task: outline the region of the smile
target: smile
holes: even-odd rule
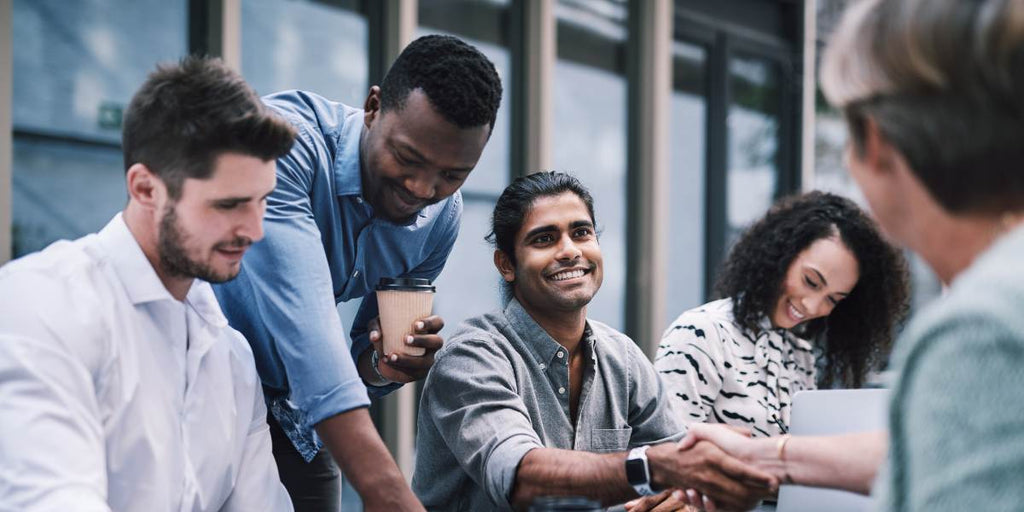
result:
[[[548,276],[548,279],[555,281],[562,281],[579,278],[585,275],[588,271],[584,269],[567,269]]]
[[[801,321],[805,319],[806,315],[803,314],[792,305],[791,303],[787,302],[787,307],[788,313],[794,320]]]

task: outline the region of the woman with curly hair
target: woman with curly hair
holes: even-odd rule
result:
[[[889,351],[894,330],[907,311],[908,294],[907,268],[901,253],[882,239],[873,221],[850,200],[832,194],[815,192],[782,200],[742,235],[724,264],[716,286],[721,299],[682,313],[665,332],[654,362],[677,409],[690,422],[724,423],[749,428],[756,437],[784,434],[788,429],[792,396],[799,391],[833,384],[845,387],[861,387],[868,371],[880,367]]]

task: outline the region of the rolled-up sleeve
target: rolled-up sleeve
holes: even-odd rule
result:
[[[366,389],[349,354],[340,319],[337,314],[330,270],[310,201],[314,162],[323,151],[300,125],[299,136],[291,152],[278,160],[277,185],[268,202],[264,224],[265,238],[253,246],[246,255],[245,264],[247,270],[237,283],[228,283],[217,293],[222,299],[226,289],[230,299],[221,301],[230,320],[252,343],[262,373],[272,366],[267,360],[277,360],[283,365],[291,400],[303,411],[306,426],[311,427],[331,416],[369,404]],[[271,386],[284,383],[268,382]]]
[[[459,232],[463,207],[461,194],[456,192],[448,203],[442,222],[438,222],[431,238],[435,243],[427,258],[415,268],[400,277],[425,278],[434,281],[440,274],[453,248]],[[368,323],[380,314],[375,293],[370,293],[364,297],[350,331],[350,337],[352,341],[351,352],[353,360],[358,361],[360,355],[370,346],[367,327]],[[368,391],[371,396],[378,397],[385,395],[399,388],[402,384],[397,383],[384,386],[368,386]]]
[[[490,341],[461,339],[447,346],[438,353],[438,358],[425,384],[420,414],[427,415],[464,471],[485,491],[492,502],[510,508],[510,498],[520,460],[531,450],[544,446],[534,431],[525,405],[518,392],[511,365],[505,356]]]

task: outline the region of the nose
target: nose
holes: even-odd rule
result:
[[[810,296],[804,297],[801,302],[809,318],[816,318],[828,315],[830,311],[830,306],[826,296],[817,294]]]
[[[434,198],[436,194],[436,180],[434,176],[426,175],[429,173],[417,173],[417,174],[406,178],[404,184],[405,188],[415,196],[418,200],[428,201]]]
[[[567,235],[561,237],[557,249],[556,258],[560,260],[576,260],[583,254],[571,236]]]
[[[236,232],[236,236],[247,238],[254,242],[261,240],[264,236],[263,221],[265,210],[265,204],[261,204],[255,208],[249,209],[244,215]]]

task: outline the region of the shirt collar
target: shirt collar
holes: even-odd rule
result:
[[[113,268],[125,289],[133,305],[162,300],[174,300],[170,293],[163,284],[132,233],[123,219],[123,215],[119,212],[98,234],[98,240]]]
[[[360,109],[349,109],[345,114],[345,118],[341,128],[337,133],[335,157],[333,165],[336,195],[341,196],[360,196],[362,192],[360,142],[362,134],[364,111]]]
[[[100,244],[133,305],[165,300],[175,300],[159,278],[155,270],[123,219],[123,214],[119,212],[97,235]],[[184,302],[188,305],[207,322],[218,327],[225,327],[227,323],[209,283],[195,278],[186,296]]]
[[[564,363],[568,363],[567,350],[550,336],[529,314],[516,299],[512,298],[504,310],[504,314],[510,325],[537,361],[545,363],[557,360]],[[585,326],[583,337],[583,342],[587,344],[592,360],[596,361],[596,357],[593,331],[588,321]],[[559,352],[563,352],[562,358],[557,357]]]

